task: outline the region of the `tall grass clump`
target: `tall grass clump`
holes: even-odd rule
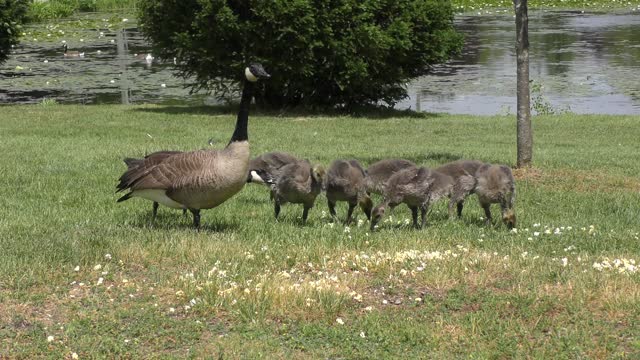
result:
[[[40,22],[48,20],[69,17],[77,13],[86,12],[107,11],[111,11],[123,9],[135,9],[137,0],[50,0],[48,1],[32,1],[29,6],[27,17],[31,22]]]

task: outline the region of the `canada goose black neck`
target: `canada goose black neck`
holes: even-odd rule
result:
[[[238,115],[235,129],[229,144],[235,142],[244,141],[248,141],[248,120],[249,110],[253,94],[255,83],[245,79],[244,83]]]

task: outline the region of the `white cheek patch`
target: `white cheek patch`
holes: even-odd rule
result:
[[[258,79],[250,70],[248,66],[245,70],[245,76],[249,82],[250,81],[253,82],[257,82],[258,80]]]
[[[258,175],[256,171],[251,171],[251,176],[252,182],[256,183],[263,184],[265,183],[263,179]]]

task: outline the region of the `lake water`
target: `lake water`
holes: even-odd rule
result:
[[[99,19],[86,26],[86,30],[63,30],[65,25],[27,29],[28,34],[8,61],[0,67],[0,103],[39,103],[46,97],[65,103],[153,103],[201,104],[211,102],[211,98],[204,95],[190,95],[182,80],[172,76],[172,61],[146,60],[147,46],[134,25],[129,23],[115,23],[113,19]],[[530,11],[530,77],[541,90],[532,92],[532,99],[556,109],[580,113],[640,114],[640,14],[586,14],[579,12],[550,12]],[[409,98],[396,106],[402,109],[410,108],[421,111],[469,114],[496,114],[515,113],[515,20],[509,10],[499,13],[456,17],[456,26],[466,37],[462,55],[446,64],[433,67],[431,74],[408,83]],[[70,50],[84,51],[84,57],[65,58],[62,54],[61,40],[66,40]],[[117,28],[125,28],[125,33],[117,32]]]

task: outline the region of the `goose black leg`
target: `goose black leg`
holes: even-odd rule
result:
[[[307,219],[310,207],[304,206],[302,220],[303,220],[303,224],[306,224]]]
[[[346,224],[348,225],[351,223],[352,219],[352,215],[355,208],[357,204],[355,203],[349,203],[349,205],[347,215]]]
[[[419,228],[424,228],[424,227],[426,224],[426,216],[428,208],[428,205],[426,204],[422,206],[421,205],[420,211],[421,209],[421,227]]]
[[[159,203],[154,201],[153,203],[152,214],[152,221],[155,221],[156,218],[159,205]]]
[[[281,207],[279,199],[276,196],[274,203],[274,208],[275,218],[277,221],[281,208]]]
[[[457,212],[458,218],[461,218],[462,216],[462,212],[464,204],[465,203],[461,201],[457,203]]]
[[[335,208],[336,203],[329,200],[328,201],[328,206],[331,218],[332,218],[332,222],[334,221],[337,216]]]
[[[482,206],[484,210],[486,219],[485,220],[485,225],[487,226],[491,225],[492,221],[492,218],[490,208],[490,204],[482,204]]]
[[[187,209],[182,209],[183,216],[186,216],[187,214]]]
[[[417,217],[418,219],[418,208],[415,206],[411,206],[409,207],[412,213],[412,217],[414,228],[419,229],[420,227],[419,228]]]
[[[200,227],[200,209],[188,209],[192,212],[193,216],[193,222],[194,226],[198,231]]]

